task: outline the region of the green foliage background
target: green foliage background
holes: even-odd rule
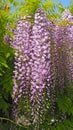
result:
[[[61,16],[61,14],[65,9],[61,3],[53,2],[50,0],[46,0],[43,2],[40,0],[26,0],[21,2],[20,0],[16,1],[17,0],[4,0],[0,1],[0,129],[3,130],[9,130],[12,124],[13,130],[16,128],[18,129],[16,130],[34,130],[33,126],[31,126],[28,128],[25,127],[21,124],[16,124],[16,122],[12,121],[11,117],[12,99],[12,90],[13,84],[12,77],[13,73],[12,73],[14,66],[14,54],[15,50],[9,46],[9,44],[4,42],[4,36],[7,34],[11,36],[9,37],[13,37],[13,35],[7,28],[7,26],[12,28],[15,27],[15,23],[19,18],[24,16],[25,15],[31,15],[33,16],[37,8],[41,7],[42,8],[46,11],[47,15],[47,18],[53,20],[57,23]],[[43,121],[43,125],[38,129],[43,130],[73,130],[73,84],[70,85],[72,86],[68,86],[65,91],[62,95],[59,94],[57,98],[56,105],[56,112],[54,117],[50,115],[51,116],[46,116],[50,114],[48,113],[44,113]],[[73,2],[71,2],[71,3],[68,8],[69,8],[72,14],[73,14]],[[64,115],[66,115],[66,120],[62,121],[63,114]],[[51,118],[52,119],[54,119],[54,121],[50,123]],[[9,7],[9,9],[4,7],[5,5]],[[61,119],[61,122],[58,121],[58,119]]]

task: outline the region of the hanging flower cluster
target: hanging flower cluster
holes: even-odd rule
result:
[[[31,45],[32,43],[31,47],[32,45],[31,52],[31,63],[30,61],[31,67],[31,97],[32,109],[32,113],[34,120],[34,122],[37,122],[38,120],[38,116],[39,114],[39,118],[40,120],[43,113],[43,109],[42,106],[44,103],[44,93],[45,95],[44,91],[46,90],[47,96],[49,99],[51,95],[50,94],[50,87],[53,88],[54,88],[55,84],[53,83],[54,81],[54,72],[52,72],[53,69],[52,66],[51,47],[50,32],[49,26],[50,28],[50,22],[48,22],[47,18],[46,20],[46,15],[43,10],[39,9],[38,9],[35,15],[34,24],[32,28],[32,40]],[[45,100],[47,100],[46,98]],[[35,118],[34,116],[35,114]],[[46,106],[47,108],[47,105]]]
[[[68,31],[69,38],[68,36],[69,40],[69,42],[70,40],[72,44],[71,45],[72,49],[73,47],[73,17],[68,9],[67,9],[63,12],[62,17],[62,19],[66,19],[67,20],[70,22],[71,22],[69,26],[68,27],[69,33]]]
[[[73,72],[73,68],[72,59],[70,55],[69,45],[68,32],[66,27],[56,26],[55,31],[54,37],[55,49],[55,53],[56,55],[55,60],[56,60],[55,62],[57,77],[58,82],[57,80],[57,84],[60,88],[59,89],[62,93],[63,91],[65,86],[71,83],[73,79],[72,80]]]
[[[28,96],[28,90],[30,79],[30,72],[29,63],[28,63],[30,59],[30,45],[31,47],[30,40],[30,36],[31,32],[30,27],[31,29],[31,23],[27,21],[26,20],[25,16],[21,21],[18,21],[16,30],[14,31],[15,39],[12,44],[15,49],[16,49],[15,58],[14,67],[15,67],[13,79],[14,81],[13,93],[14,101],[14,114],[17,118],[16,110],[15,112],[15,107],[17,107],[20,99],[21,99],[21,98],[23,94],[25,98],[26,97]]]
[[[73,80],[73,50],[72,51],[73,47],[73,17],[70,12],[69,10],[65,10],[62,16],[62,18],[65,18],[71,23],[67,26],[69,27],[65,29],[63,36],[65,40],[66,43],[67,41],[66,47],[68,54],[67,52],[68,56],[69,60],[68,59],[69,63],[70,67],[69,67],[71,71],[71,75],[69,76],[72,76],[71,79],[71,83]],[[71,60],[71,58],[72,58],[72,59]]]
[[[44,112],[49,109],[49,105],[50,103],[51,107],[52,114],[54,114],[55,106],[56,94],[55,90],[57,85],[60,92],[63,92],[66,85],[71,83],[73,80],[73,66],[72,59],[70,55],[69,46],[69,40],[68,40],[70,36],[69,34],[69,30],[65,27],[57,26],[51,21],[47,20],[45,12],[41,9],[39,7],[36,12],[34,18],[34,22],[32,23],[29,19],[32,17],[28,16],[23,18],[19,21],[17,23],[17,27],[15,31],[14,32],[15,38],[12,44],[12,46],[16,49],[14,67],[15,67],[13,79],[14,83],[13,90],[14,108],[13,106],[14,116],[17,119],[20,114],[23,115],[23,114],[30,117],[30,120],[35,126],[39,124],[39,122],[42,123],[42,120]],[[23,113],[21,110],[21,101],[23,104]]]

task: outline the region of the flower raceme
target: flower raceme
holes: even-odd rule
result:
[[[54,114],[55,110],[56,90],[56,86],[59,86],[59,91],[63,92],[65,87],[66,87],[66,83],[67,81],[69,85],[73,80],[73,68],[72,59],[70,55],[69,48],[69,41],[66,39],[71,36],[67,33],[69,29],[55,25],[52,21],[48,21],[47,17],[46,19],[46,14],[43,10],[39,8],[36,12],[34,17],[34,21],[32,24],[31,20],[31,16],[27,16],[18,21],[16,30],[14,32],[15,38],[13,42],[12,41],[12,46],[16,49],[14,67],[15,67],[13,79],[14,83],[13,89],[14,115],[15,118],[17,119],[19,116],[24,114],[27,118],[27,114],[31,123],[35,124],[35,129],[38,125],[38,124],[43,122],[43,113],[51,107],[52,114]],[[22,108],[21,106],[21,101],[23,104]]]

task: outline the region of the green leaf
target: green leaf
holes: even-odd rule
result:
[[[10,53],[9,52],[6,54],[6,58],[9,58],[10,57]]]
[[[6,103],[0,95],[0,110],[1,108],[3,112],[3,114],[4,112],[7,117],[8,113],[9,104]]]
[[[65,113],[66,111],[69,115],[70,114],[70,110],[73,104],[72,103],[71,99],[68,97],[64,95],[61,95],[58,99],[58,103],[57,101],[59,109],[60,110]]]
[[[43,3],[43,7],[46,11],[47,10],[53,7],[54,3],[52,1],[48,0],[47,0]]]
[[[5,58],[4,58],[0,56],[0,64],[5,67],[8,68],[8,66],[6,62]]]
[[[63,123],[58,123],[57,128],[56,126],[56,130],[66,130],[66,129]]]

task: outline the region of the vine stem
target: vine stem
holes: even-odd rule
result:
[[[22,125],[20,124],[18,124],[15,122],[7,118],[1,117],[0,116],[0,120],[5,120],[10,122],[21,127],[22,127],[26,128]]]

